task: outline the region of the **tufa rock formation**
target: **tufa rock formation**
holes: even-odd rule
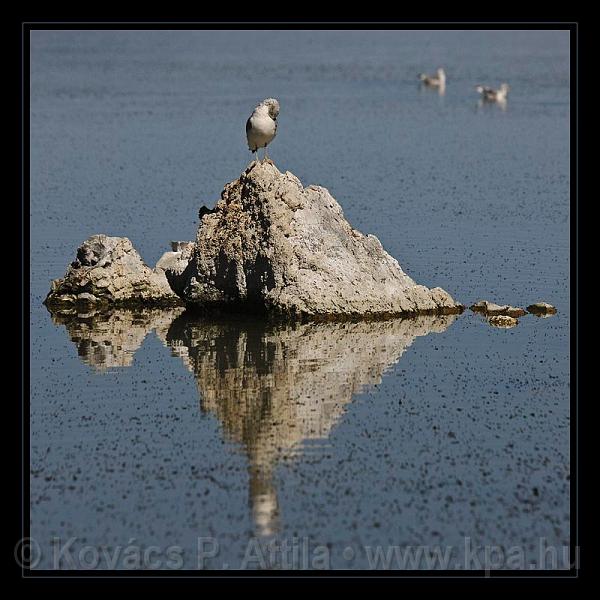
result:
[[[76,260],[70,264],[63,278],[54,280],[51,285],[51,289],[44,303],[54,311],[67,311],[79,309],[83,306],[93,307],[112,306],[173,306],[182,304],[181,300],[172,292],[162,269],[151,270],[143,261],[128,239],[103,235],[93,235],[78,248]]]
[[[474,312],[480,313],[489,316],[503,316],[515,318],[520,317],[527,313],[524,309],[507,305],[499,305],[492,302],[482,300],[469,307]]]
[[[557,313],[557,309],[553,306],[548,303],[544,302],[539,302],[528,306],[527,309],[528,312],[535,315],[544,317],[552,315]]]
[[[344,317],[379,317],[423,313],[459,313],[464,308],[441,288],[430,289],[418,284],[403,272],[398,262],[387,253],[374,235],[365,235],[351,227],[344,217],[341,207],[325,188],[317,186],[304,187],[291,172],[281,173],[270,161],[250,163],[240,178],[226,185],[213,212],[203,211],[195,244],[167,254],[159,261],[173,290],[189,305],[204,308],[256,309],[285,317],[329,318]]]

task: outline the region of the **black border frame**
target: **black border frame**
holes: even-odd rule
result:
[[[94,578],[109,579],[159,579],[207,577],[211,578],[355,578],[359,577],[424,579],[437,578],[462,579],[579,579],[583,563],[581,549],[579,475],[581,468],[579,424],[578,315],[578,254],[579,232],[578,198],[579,178],[579,51],[580,47],[579,22],[554,20],[457,21],[409,20],[401,21],[319,20],[287,21],[229,21],[221,19],[212,21],[108,20],[21,20],[15,36],[20,46],[21,59],[18,63],[18,121],[14,122],[20,147],[20,152],[13,172],[18,175],[17,189],[20,197],[19,227],[21,255],[19,278],[21,285],[21,319],[16,334],[22,346],[20,356],[20,374],[21,402],[10,407],[15,413],[10,422],[19,424],[20,460],[10,464],[20,484],[19,488],[17,513],[21,517],[12,521],[10,538],[12,566],[18,569],[17,576],[21,579],[59,578],[64,579]],[[104,29],[136,30],[147,29],[301,29],[430,29],[437,30],[456,29],[557,29],[570,31],[571,89],[570,137],[571,157],[571,230],[570,292],[571,300],[570,360],[571,398],[570,554],[572,563],[577,558],[577,565],[568,570],[502,571],[371,571],[366,570],[344,571],[282,571],[265,573],[260,571],[204,571],[200,570],[154,571],[71,571],[32,570],[16,565],[15,554],[19,541],[29,536],[29,411],[29,365],[30,328],[29,323],[29,287],[28,272],[30,235],[29,208],[29,139],[30,129],[28,108],[29,90],[29,34],[31,30],[46,29],[81,30]]]

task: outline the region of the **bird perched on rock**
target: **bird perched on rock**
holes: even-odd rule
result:
[[[268,158],[267,151],[267,145],[274,139],[277,129],[277,119],[280,109],[279,102],[273,98],[267,98],[256,107],[246,123],[246,134],[249,148],[251,152],[256,153],[258,158],[258,148],[265,148],[264,159]]]
[[[419,76],[419,80],[425,85],[432,87],[437,87],[441,88],[445,87],[446,81],[446,76],[443,68],[438,68],[435,75],[429,75],[421,73]]]
[[[481,94],[482,99],[487,102],[492,102],[505,103],[507,99],[507,95],[510,88],[507,83],[502,83],[497,91],[492,88],[479,85],[475,88],[478,93]]]

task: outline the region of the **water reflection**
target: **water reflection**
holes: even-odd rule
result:
[[[413,319],[376,322],[342,323],[275,324],[255,319],[210,320],[179,311],[114,312],[109,315],[54,317],[55,322],[64,324],[83,361],[99,369],[130,365],[135,351],[152,328],[174,355],[181,358],[196,380],[201,411],[217,416],[227,438],[239,444],[248,458],[249,480],[249,501],[257,535],[270,536],[280,529],[280,516],[275,471],[278,461],[295,456],[302,452],[303,442],[327,438],[355,394],[380,382],[385,371],[398,360],[417,337],[433,332],[444,332],[456,316],[429,316]]]
[[[506,111],[507,107],[507,99],[498,99],[494,101],[487,100],[480,98],[477,102],[476,107],[478,112],[484,110],[494,110],[495,107],[498,107],[502,112]]]
[[[437,93],[437,95],[441,97],[445,96],[446,88],[445,83],[440,85],[434,86],[428,85],[420,81],[419,86],[419,93]]]
[[[444,331],[456,317],[449,316],[365,323],[274,325],[248,320],[211,323],[184,314],[174,321],[167,334],[167,341],[175,355],[181,357],[196,379],[202,410],[216,415],[228,437],[241,445],[248,456],[250,479],[249,499],[258,535],[270,535],[278,531],[280,517],[274,472],[277,462],[298,452],[304,441],[326,438],[354,395],[366,387],[380,383],[384,372],[397,361],[417,336]]]
[[[184,308],[128,311],[122,310],[106,312],[93,311],[85,313],[75,311],[56,313],[51,313],[52,321],[58,325],[64,325],[71,340],[75,345],[79,356],[84,363],[101,372],[114,367],[128,367],[132,365],[135,352],[139,349],[150,331],[155,330],[160,339],[164,339],[167,330],[177,315],[182,313]]]

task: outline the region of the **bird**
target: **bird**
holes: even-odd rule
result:
[[[488,102],[492,102],[505,103],[507,99],[507,94],[511,87],[506,83],[502,83],[497,91],[492,88],[479,85],[475,88],[478,93],[481,94],[482,100]]]
[[[445,72],[443,68],[438,68],[435,75],[428,75],[423,73],[419,74],[419,78],[421,82],[425,85],[432,87],[437,87],[441,88],[445,87],[446,79]]]
[[[277,129],[277,120],[280,110],[280,106],[278,100],[271,98],[267,98],[257,105],[246,123],[246,133],[248,145],[251,152],[255,154],[258,161],[258,148],[265,148],[264,159],[268,159],[267,150],[267,145],[273,140],[276,135]]]

